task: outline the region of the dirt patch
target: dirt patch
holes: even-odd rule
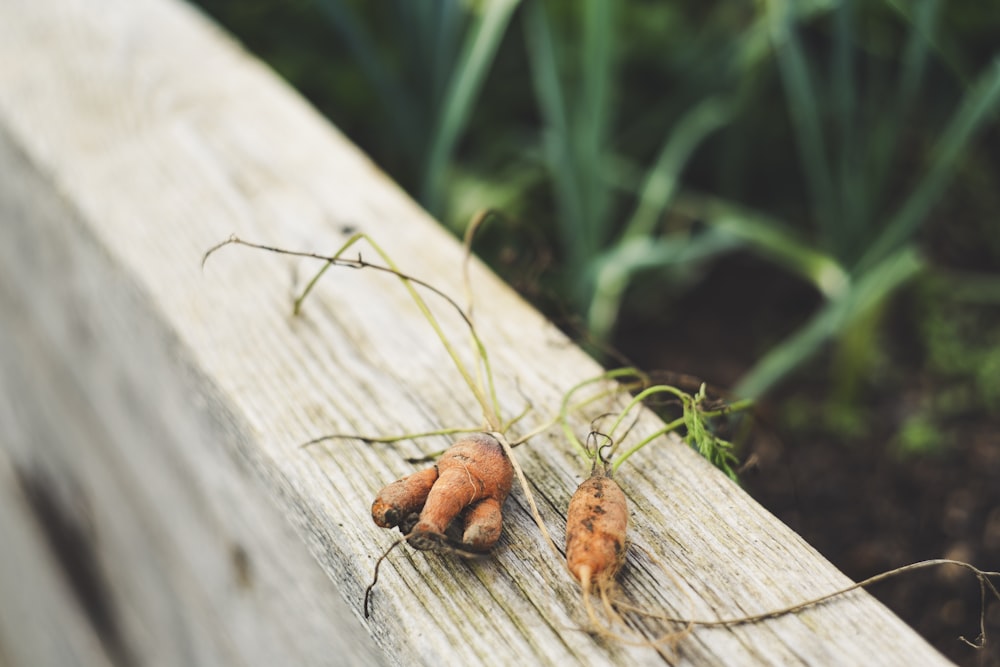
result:
[[[912,337],[910,324],[888,321],[883,329],[890,338],[891,363],[874,370],[863,395],[864,409],[853,425],[832,426],[821,418],[830,402],[829,357],[782,386],[762,409],[765,423],[743,447],[739,455],[756,463],[742,474],[742,483],[758,501],[800,534],[843,572],[856,581],[911,562],[937,558],[961,559],[986,570],[1000,570],[1000,418],[984,410],[969,410],[939,426],[937,446],[921,453],[904,453],[898,444],[900,429],[936,391]],[[765,349],[802,323],[819,300],[810,290],[752,258],[739,258],[721,265],[678,301],[659,303],[649,295],[633,294],[633,301],[647,299],[646,309],[623,324],[616,345],[642,367],[687,373],[723,387],[731,385],[753,362],[755,350]],[[935,568],[876,585],[871,592],[949,658],[960,665],[1000,666],[1000,602],[988,605],[987,630],[991,646],[978,652],[959,641],[961,635],[973,640],[979,632],[980,590],[974,576],[957,568]],[[905,318],[907,313],[894,310],[887,318]]]

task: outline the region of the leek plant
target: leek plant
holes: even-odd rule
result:
[[[389,25],[381,24],[380,29],[398,38],[389,50],[367,27],[360,8],[342,0],[317,0],[318,5],[348,48],[389,118],[389,130],[396,139],[410,171],[417,174],[418,182],[413,186],[420,203],[433,214],[440,215],[444,206],[448,171],[459,140],[466,129],[476,102],[495,59],[501,42],[520,0],[490,0],[474,4],[457,0],[392,0],[382,8]],[[385,56],[392,50],[397,51],[392,61]]]
[[[802,366],[832,340],[848,340],[852,327],[868,326],[893,293],[927,268],[915,244],[916,235],[945,191],[973,137],[993,118],[1000,98],[1000,59],[973,77],[940,132],[919,178],[901,194],[894,173],[901,168],[903,133],[921,102],[921,88],[929,62],[944,50],[935,40],[939,0],[921,0],[905,7],[889,2],[907,34],[890,84],[879,87],[861,78],[862,58],[873,58],[863,48],[856,0],[804,2],[768,0],[742,33],[735,36],[714,60],[716,89],[702,92],[677,119],[648,166],[631,169],[639,174],[622,213],[620,186],[610,171],[626,158],[616,153],[615,128],[617,13],[621,8],[608,0],[588,0],[578,4],[576,31],[555,30],[546,2],[527,2],[524,22],[535,93],[545,124],[541,149],[550,173],[567,276],[593,335],[602,340],[611,337],[626,290],[635,280],[659,270],[718,260],[737,249],[754,252],[813,285],[824,302],[804,325],[764,354],[734,387],[737,395],[759,396]],[[698,149],[748,107],[765,104],[751,82],[764,70],[775,70],[782,85],[797,156],[807,193],[806,220],[788,221],[721,196],[699,194],[683,186],[683,172]],[[826,60],[805,48],[806,28],[826,28],[831,44]],[[701,227],[671,231],[663,223],[670,214],[701,222]],[[863,362],[844,365],[860,373]],[[579,54],[567,64],[565,54]]]

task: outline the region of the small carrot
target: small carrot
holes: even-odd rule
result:
[[[626,498],[622,490],[610,475],[610,467],[595,466],[592,475],[580,485],[570,500],[567,516],[566,543],[566,554],[567,564],[572,575],[583,587],[585,594],[589,593],[594,585],[602,586],[611,583],[624,561],[626,552],[626,534],[628,523],[628,511]]]
[[[464,437],[445,452],[435,466],[400,479],[384,488],[373,502],[372,513],[375,524],[384,527],[399,526],[413,548],[425,550],[446,550],[453,543],[464,549],[480,552],[490,551],[500,537],[502,521],[501,507],[512,487],[513,468],[500,443],[491,435],[480,433]],[[454,535],[453,524],[461,517],[461,536]],[[420,515],[414,523],[412,517],[417,511]]]

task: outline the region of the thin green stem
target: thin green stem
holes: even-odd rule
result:
[[[682,416],[666,424],[655,432],[645,438],[622,454],[615,462],[612,467],[612,472],[616,471],[626,459],[641,449],[650,442],[659,437],[677,429],[685,423],[685,417]],[[742,399],[717,410],[700,413],[701,418],[712,418],[746,410],[753,406],[754,401],[750,399]]]
[[[337,259],[353,245],[365,236],[362,232],[352,235],[318,272],[314,276],[307,284],[300,295],[293,301],[293,314],[296,316],[300,314],[302,303],[328,269],[335,264]]]
[[[485,394],[481,383],[474,378],[460,358],[424,299],[417,291],[410,279],[403,277],[398,268],[385,251],[367,235],[362,235],[393,271],[399,275],[414,302],[432,328],[481,407],[484,418],[490,429],[496,429],[501,427],[498,402],[487,352],[472,323],[463,312],[463,317],[467,323],[479,360],[483,367],[483,372],[488,379],[490,400]]]
[[[633,454],[641,449],[647,444],[653,440],[667,433],[676,429],[680,426],[684,425],[685,421],[684,417],[680,417],[670,422],[660,429],[645,438],[622,454],[612,465],[612,473],[616,472],[621,465],[627,459]]]
[[[512,445],[516,446],[523,443],[535,436],[551,428],[558,423],[568,419],[568,415],[576,412],[584,407],[607,397],[617,394],[622,391],[632,391],[642,385],[634,384],[619,385],[599,392],[564,408],[549,420],[538,425],[527,433],[519,437]],[[600,378],[607,378],[603,374]],[[563,428],[565,432],[568,425]]]
[[[350,237],[333,256],[328,256],[315,253],[295,251],[244,241],[235,235],[211,248],[203,255],[202,266],[214,252],[227,245],[236,244],[286,255],[322,260],[327,263],[309,283],[295,302],[296,313],[302,302],[331,264],[353,268],[368,268],[393,274],[402,282],[416,305],[435,333],[480,406],[489,429],[496,430],[502,426],[498,401],[491,367],[486,349],[478,335],[472,322],[457,302],[441,290],[426,282],[402,272],[383,249],[366,234],[358,233]],[[471,373],[462,361],[415,285],[431,291],[445,300],[461,317],[470,331],[478,358],[477,373],[481,363],[483,373],[488,379],[488,393]],[[359,255],[357,259],[348,259],[341,257],[349,248],[362,239],[366,240],[385,262],[385,267],[365,261]]]
[[[570,400],[576,392],[585,387],[604,380],[610,380],[630,375],[640,377],[644,377],[637,369],[629,367],[612,370],[580,382],[569,389],[564,396],[559,413],[559,420],[566,438],[586,461],[594,459],[588,453],[586,448],[573,431],[568,421],[568,415],[571,410],[570,405]],[[592,398],[583,402],[584,405],[597,399]],[[607,395],[602,392],[599,396]],[[581,405],[577,404],[574,408]]]
[[[507,433],[511,427],[522,419],[532,410],[533,406],[529,403],[520,413],[505,423],[501,432]]]
[[[491,404],[484,393],[484,389],[476,380],[462,361],[427,304],[408,278],[400,277],[414,302],[432,328],[459,372],[481,406],[486,422],[493,431],[501,426],[493,389],[492,374],[489,367],[486,351],[471,322],[466,318],[472,336],[481,362],[486,366],[486,374],[490,379],[490,387],[495,399]],[[399,269],[384,250],[372,239],[364,234],[355,234],[339,252],[344,252],[352,243],[364,238],[386,263],[388,267],[398,275],[402,275]]]
[[[613,438],[614,433],[630,411],[638,404],[650,396],[659,393],[670,393],[682,400],[685,398],[686,394],[682,391],[668,385],[655,385],[644,390],[635,396],[624,409],[620,412],[618,417],[606,435]]]
[[[330,434],[318,437],[303,443],[299,447],[304,448],[330,440],[341,439],[356,439],[370,444],[383,443],[392,443],[404,440],[435,436],[452,435],[482,432],[481,426],[471,428],[450,428],[393,436],[367,436],[355,434]]]

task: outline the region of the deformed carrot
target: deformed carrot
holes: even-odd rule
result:
[[[499,442],[491,435],[480,433],[465,437],[444,453],[437,464],[438,478],[432,487],[417,524],[413,528],[409,542],[417,549],[432,549],[441,544],[445,531],[465,508],[472,510],[471,519],[463,535],[462,546],[482,551],[489,550],[499,537],[499,527],[492,528],[499,516],[499,510],[510,491],[513,479],[513,468]],[[494,507],[496,511],[484,513],[472,505],[482,505],[484,501],[490,501],[484,508]],[[491,539],[483,539],[481,534],[485,528]]]
[[[397,480],[381,490],[373,503],[372,516],[377,525],[388,528],[398,527],[403,534],[377,561],[373,580],[365,591],[364,614],[368,619],[370,596],[378,580],[379,566],[393,548],[405,541],[416,549],[446,552],[487,552],[497,543],[502,531],[502,506],[512,487],[514,468],[503,447],[494,436],[484,433],[466,435],[445,452],[434,466]]]
[[[428,550],[447,550],[454,545],[466,550],[484,552],[490,550],[500,538],[502,519],[501,508],[511,489],[513,478],[513,467],[499,442],[490,434],[478,433],[463,437],[443,454],[435,466],[400,479],[384,488],[373,502],[372,513],[375,524],[384,527],[399,526],[413,548]],[[460,518],[461,534],[455,534],[456,520]]]
[[[625,494],[611,476],[607,466],[595,466],[592,476],[580,485],[570,500],[567,516],[566,545],[566,557],[569,570],[587,593],[595,586],[611,583],[624,561],[626,552],[626,534],[628,523],[628,509]]]

